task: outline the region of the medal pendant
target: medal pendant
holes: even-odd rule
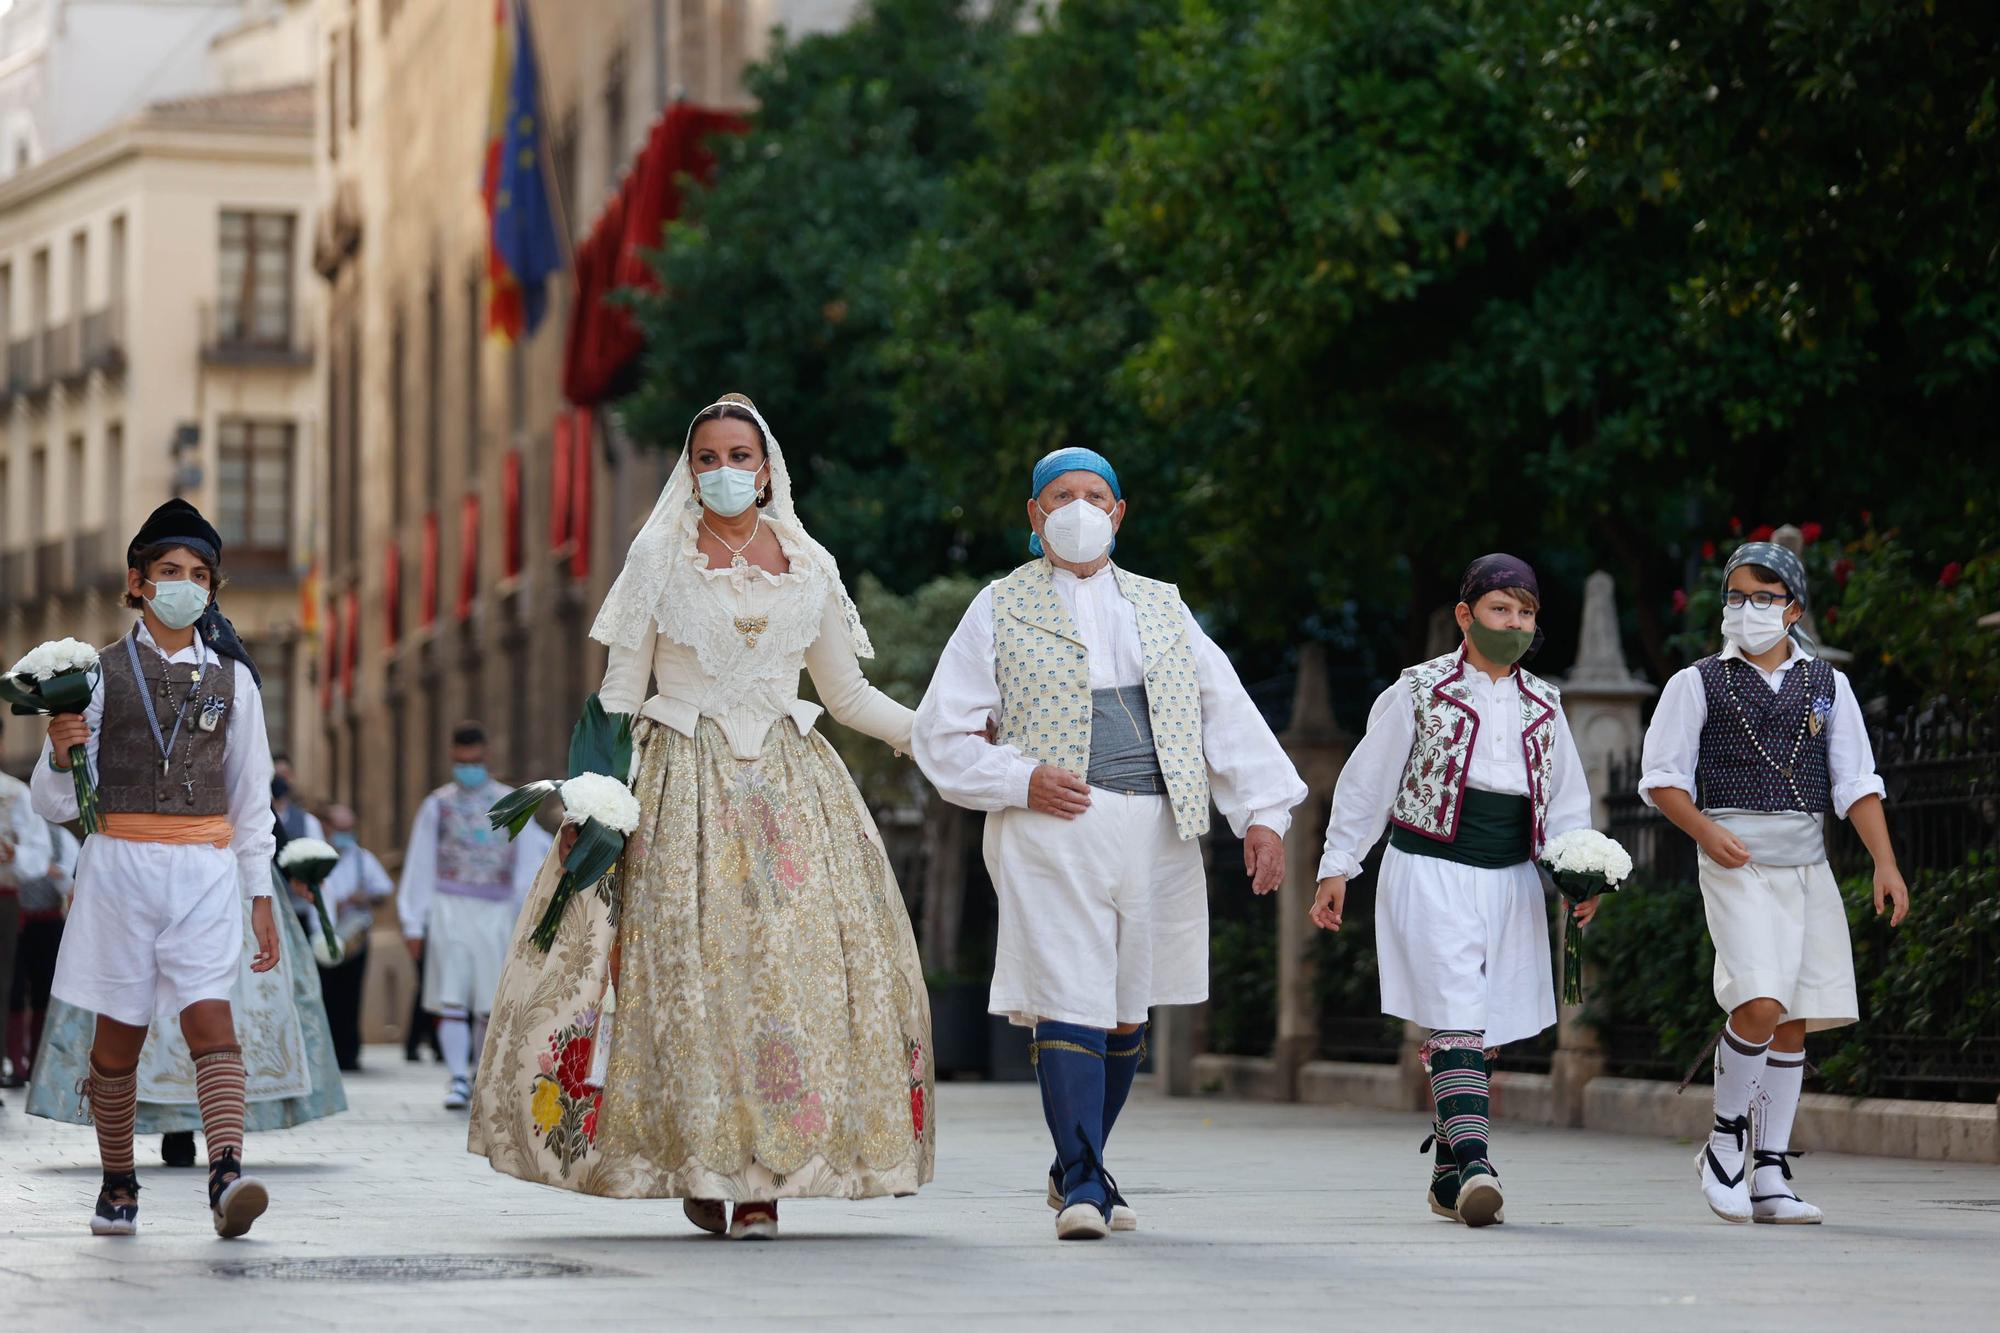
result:
[[[1816,711],[1810,715],[1808,725],[1810,734],[1815,738],[1820,735],[1824,725],[1822,715]]]
[[[1780,770],[1783,776],[1789,781],[1793,778],[1794,772],[1791,765],[1783,765]]]
[[[749,563],[745,557],[741,554],[737,554],[732,556],[730,564],[732,569],[740,570],[749,568]]]

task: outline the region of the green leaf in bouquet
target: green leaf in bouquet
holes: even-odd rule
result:
[[[633,747],[631,731],[632,720],[629,714],[608,715],[596,694],[587,699],[580,717],[573,731],[569,754],[569,778],[586,773],[603,774],[624,782],[629,774]]]
[[[625,839],[621,833],[591,818],[581,825],[576,843],[564,861],[565,872],[573,879],[577,890],[588,889],[616,864],[623,851]]]
[[[40,682],[39,693],[47,711],[57,714],[80,714],[86,710],[93,696],[95,683],[92,671],[77,670]]]
[[[496,829],[506,828],[510,839],[517,837],[544,801],[557,791],[560,784],[554,780],[542,780],[521,786],[494,804],[489,811],[490,824]]]

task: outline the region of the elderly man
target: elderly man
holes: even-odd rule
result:
[[[1283,876],[1283,835],[1306,789],[1223,655],[1200,629],[1173,586],[1130,574],[1109,559],[1127,507],[1112,464],[1088,448],[1051,452],[1034,470],[1027,510],[1034,559],[980,592],[950,640],[917,715],[912,748],[926,776],[953,803],[989,812],[983,850],[999,899],[998,940],[989,1009],[1035,1031],[1036,1067],[1057,1156],[1048,1184],[1060,1239],[1086,1239],[1136,1227],[1136,1219],[1104,1168],[1104,1145],[1137,1073],[1150,1006],[1201,1002],[1208,994],[1206,882],[1197,839],[1208,830],[1211,797],[1244,841],[1246,869],[1258,894],[1272,891]]]
[[[374,854],[358,844],[355,813],[345,805],[328,807],[325,822],[331,844],[341,857],[320,888],[343,951],[341,961],[333,966],[321,961],[319,979],[337,1061],[342,1071],[359,1070],[360,1038],[359,1019],[368,955],[368,934],[374,919],[373,910],[393,896],[394,884]]]

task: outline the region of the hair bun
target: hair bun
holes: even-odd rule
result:
[[[727,403],[740,405],[755,411],[755,404],[747,395],[735,392],[730,392],[722,395],[717,401],[721,403]]]

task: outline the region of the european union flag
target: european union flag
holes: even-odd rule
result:
[[[508,98],[507,124],[501,155],[499,190],[495,201],[493,242],[497,253],[522,295],[527,333],[534,333],[546,310],[546,277],[561,267],[562,257],[543,170],[540,147],[542,131],[538,68],[524,5],[515,5],[516,44]]]

